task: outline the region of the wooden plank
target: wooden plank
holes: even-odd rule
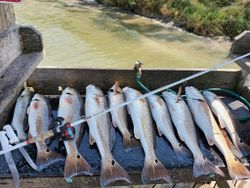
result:
[[[67,86],[76,88],[83,94],[85,91],[85,87],[89,84],[94,84],[100,87],[105,90],[112,86],[115,81],[118,80],[122,86],[127,86],[136,87],[135,77],[136,73],[130,69],[76,69],[72,68],[68,69],[60,68],[37,68],[31,76],[27,81],[28,85],[34,87],[38,91],[43,94],[53,95],[54,94],[59,94],[58,90],[58,86],[62,86],[63,88]],[[186,84],[195,86],[201,89],[212,87],[220,87],[230,89],[234,89],[238,80],[240,76],[240,71],[236,70],[224,70],[220,71],[214,71],[207,74],[203,76],[190,81]],[[143,74],[142,81],[148,88],[153,89],[173,82],[202,70],[194,70],[172,69],[144,69]]]
[[[230,50],[230,54],[232,57],[236,57],[250,52],[250,31],[245,31],[236,37],[235,38],[233,42]],[[241,68],[249,73],[250,73],[250,57],[246,58],[245,58],[237,62],[237,63]]]
[[[31,183],[33,186],[31,187],[41,187],[45,188],[54,187],[62,187],[60,188],[69,187],[99,187],[100,185],[100,181],[99,176],[86,176],[74,177],[73,182],[69,184],[67,183],[63,177],[59,177],[53,176],[48,177],[40,176],[35,178],[29,177],[24,177],[23,175],[21,182],[22,187],[30,187]],[[194,178],[192,175],[192,171],[189,170],[187,171],[180,169],[177,170],[179,171],[173,170],[169,170],[173,178],[173,182],[178,182],[172,187],[177,188],[184,188],[188,187],[189,188],[193,188],[195,185],[195,181],[204,182],[216,180],[213,178]],[[134,173],[130,172],[129,174],[133,185],[141,185],[141,173]],[[6,185],[12,185],[12,180],[6,177],[6,179],[2,178],[1,177],[0,185],[1,187],[1,184]],[[130,185],[125,182],[121,181],[120,182],[116,182],[110,185],[111,186],[119,186]],[[160,184],[165,183],[162,181],[157,181],[154,183]],[[217,180],[221,179],[222,178],[216,176]],[[181,183],[179,182],[183,181],[186,183]],[[167,186],[165,187],[169,188],[168,184],[166,184]],[[170,184],[170,188],[172,185],[174,184]],[[192,178],[190,179],[187,178]],[[146,186],[148,185],[143,185]],[[197,188],[199,187],[198,185]]]
[[[0,4],[0,33],[7,31],[11,26],[15,25],[15,16],[13,8],[13,5],[7,4]]]
[[[0,34],[0,73],[6,69],[12,61],[13,62],[22,52],[22,47],[21,38],[19,34],[19,28],[17,27],[15,27],[11,29],[4,33]]]
[[[14,61],[10,64],[6,70],[2,72],[2,74],[0,78],[0,126],[4,125],[4,124],[8,119],[10,117],[9,114],[16,100],[16,99],[22,88],[24,83],[35,69],[38,64],[42,58],[43,54],[40,52],[33,52],[35,53],[24,54],[20,56]]]
[[[0,35],[0,97],[0,127],[7,121],[7,117],[9,117],[9,113],[24,83],[35,69],[38,64],[42,58],[43,55],[42,50],[43,48],[41,34],[32,27],[13,27],[6,32],[1,34]]]

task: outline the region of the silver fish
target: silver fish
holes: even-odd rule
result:
[[[171,120],[168,109],[166,104],[161,97],[160,97],[156,95],[151,95],[147,98],[150,107],[151,113],[155,122],[160,136],[164,135],[168,140],[171,144],[179,160],[183,161],[187,160],[190,156],[190,154],[189,150],[178,141],[175,135]]]
[[[157,157],[155,153],[154,146],[155,148],[155,138],[152,119],[151,118],[150,110],[146,99],[142,99],[134,102],[128,105],[128,106],[132,120],[134,125],[134,134],[137,139],[139,139],[142,145],[145,154],[144,169],[143,167],[142,178],[142,182],[145,183],[152,181],[161,179],[167,182],[171,182],[171,178],[166,168],[165,168]],[[123,88],[124,93],[127,101],[130,101],[142,95],[141,93],[131,88],[127,87]]]
[[[20,96],[19,96],[15,105],[15,107],[11,125],[16,132],[18,137],[20,140],[24,140],[27,138],[27,134],[25,131],[28,127],[28,120],[27,111],[28,107],[33,95],[33,91],[29,88],[25,88],[22,92]]]
[[[167,104],[173,122],[177,130],[179,136],[182,141],[184,141],[187,146],[191,151],[193,155],[194,160],[193,169],[193,174],[196,178],[200,176],[214,173],[219,175],[224,176],[224,173],[210,161],[203,155],[198,145],[197,139],[197,135],[194,123],[190,112],[187,105],[183,99],[179,99],[177,103],[177,95],[174,94],[170,92],[166,91],[167,92],[163,92],[163,96]]]
[[[219,124],[222,129],[226,128],[227,131],[233,143],[237,150],[242,152],[242,155],[246,156],[248,155],[250,151],[250,147],[241,140],[238,133],[237,134],[236,125],[236,119],[233,114],[232,114],[228,108],[220,98],[215,94],[209,91],[204,91],[203,94],[210,107],[210,108],[212,111],[217,117],[219,121]]]
[[[111,116],[114,127],[118,127],[118,128],[121,133],[123,137],[123,144],[126,151],[128,151],[139,147],[140,146],[140,142],[137,141],[131,134],[128,129],[128,122],[127,111],[126,107],[124,107],[111,111]],[[115,83],[110,89],[108,92],[109,106],[111,108],[117,105],[121,104],[125,102],[125,98],[123,93],[120,87],[119,86],[118,82],[115,82]]]
[[[80,124],[75,127],[75,135],[74,140],[64,141],[64,143],[67,153],[66,161],[64,171],[64,178],[67,179],[71,179],[73,176],[81,174],[88,175],[93,175],[93,173],[91,167],[85,159],[79,152],[78,149],[82,141],[84,130],[84,126]],[[71,123],[78,120],[82,117],[83,106],[83,102],[81,96],[75,89],[68,87],[63,90],[63,91],[60,98],[58,112],[58,117],[63,117],[65,122]]]
[[[89,129],[89,140],[91,145],[96,143],[100,153],[102,160],[101,175],[100,180],[101,186],[106,186],[111,183],[120,180],[126,181],[129,183],[131,182],[127,173],[118,163],[113,157],[111,151],[113,147],[115,138],[115,134],[114,129],[111,124],[111,120],[110,119],[109,114],[104,114],[102,116],[90,119],[87,122]],[[103,93],[100,89],[93,85],[88,85],[86,88],[86,95],[85,110],[86,118],[105,110],[108,108],[106,99]]]
[[[193,87],[186,87],[185,89],[188,103],[196,123],[198,125],[205,135],[209,144],[211,146],[215,144],[224,156],[226,162],[230,177],[233,179],[238,179],[249,178],[250,174],[247,168],[237,159],[235,157],[228,146],[228,144],[215,119],[214,118],[212,113],[205,99],[197,89]]]
[[[47,99],[43,96],[39,94],[35,94],[32,99],[27,111],[28,115],[29,131],[30,135],[33,137],[37,136],[49,130],[50,128],[52,118],[51,117],[51,108],[49,104]],[[38,168],[40,170],[57,161],[62,160],[63,160],[63,157],[54,151],[53,151],[46,145],[45,141],[40,141],[42,142],[36,142],[37,152],[36,164]]]

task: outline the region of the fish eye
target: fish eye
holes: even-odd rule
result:
[[[108,91],[113,92],[114,92],[114,90],[112,88]]]

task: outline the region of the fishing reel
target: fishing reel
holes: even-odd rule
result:
[[[75,137],[75,128],[69,123],[65,123],[64,118],[60,117],[56,118],[58,119],[53,120],[52,124],[53,128],[54,136],[55,134],[54,138],[55,140],[64,141],[73,140]]]

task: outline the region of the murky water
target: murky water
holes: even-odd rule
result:
[[[70,6],[60,1],[25,0],[23,4],[15,6],[17,22],[23,24],[32,24],[43,34],[46,56],[39,66],[81,67],[110,67],[131,68],[137,59],[144,61],[144,67],[157,68],[171,68],[175,67],[192,68],[196,67],[198,68],[207,67],[224,60],[227,56],[230,45],[224,42],[220,42],[200,37],[194,35],[180,30],[180,29],[148,19],[139,16],[131,15],[100,7],[74,6]]]

